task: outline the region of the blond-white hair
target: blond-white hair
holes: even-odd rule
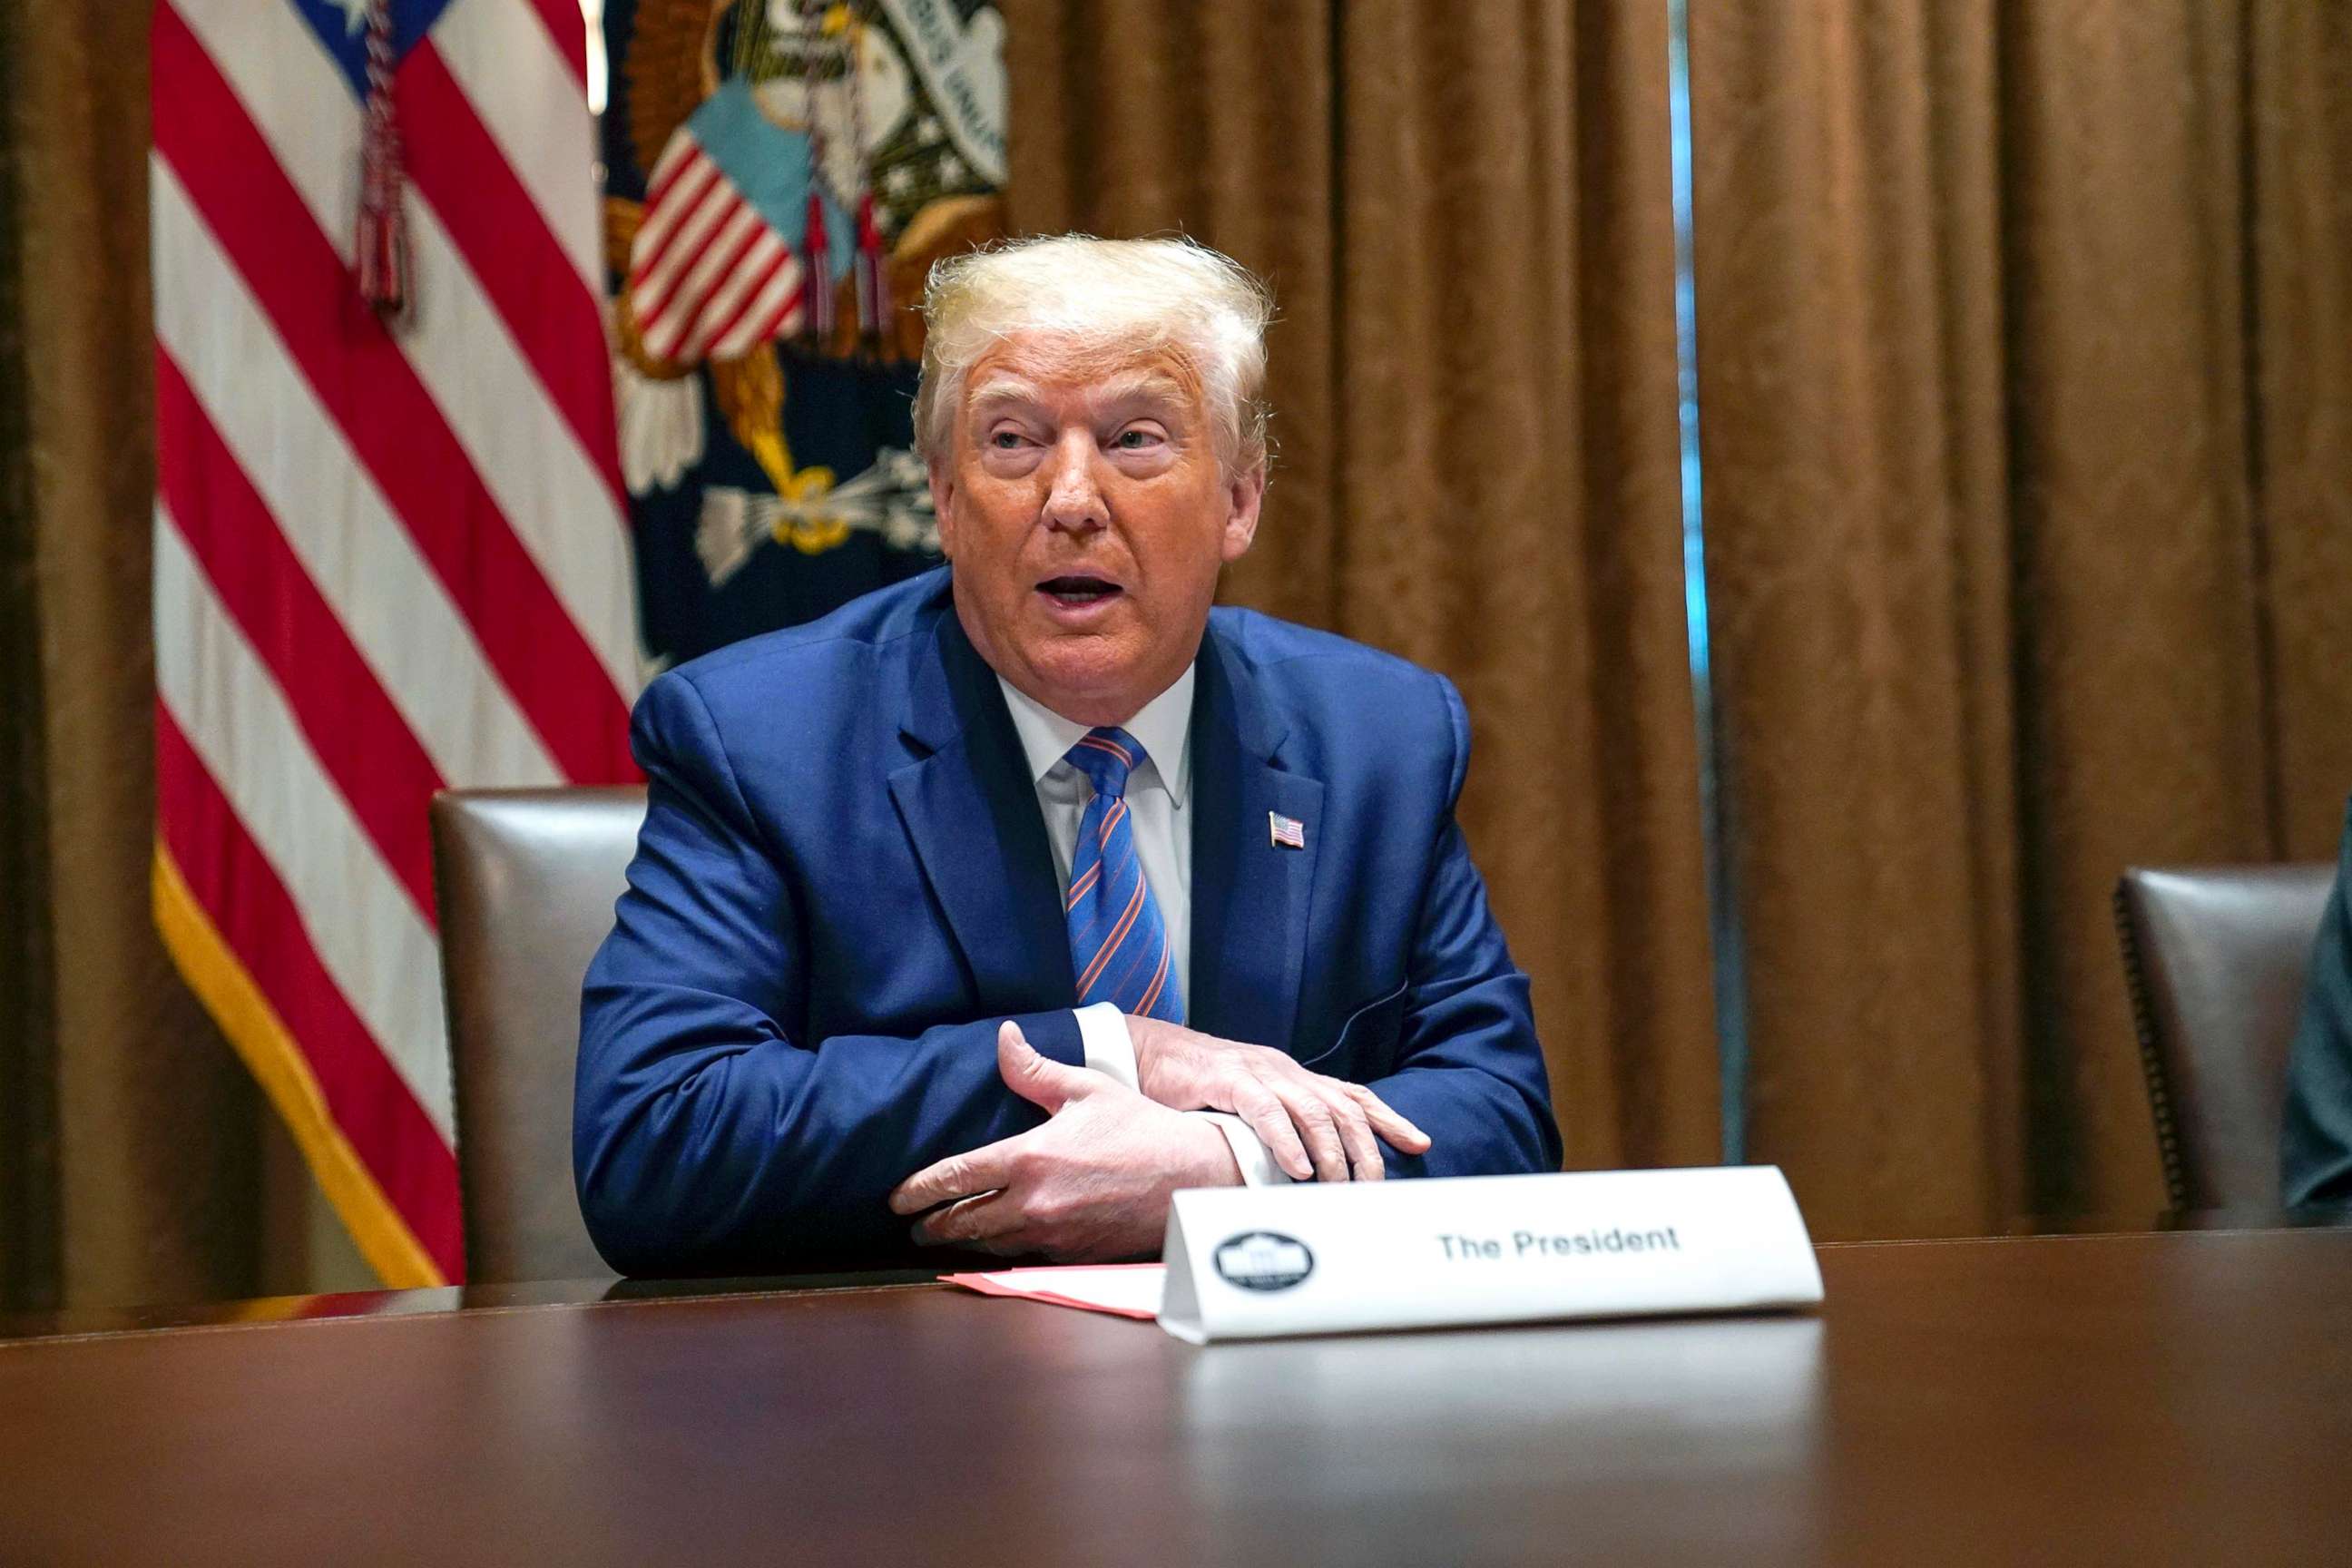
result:
[[[1217,429],[1219,458],[1230,476],[1261,468],[1267,458],[1265,331],[1274,313],[1271,291],[1242,266],[1216,251],[1181,237],[1127,240],[1066,235],[1016,240],[941,260],[929,272],[922,308],[927,332],[913,422],[919,451],[929,461],[945,461],[967,374],[989,348],[1017,334],[1045,336],[1080,355],[1163,349],[1174,353],[1199,378]]]

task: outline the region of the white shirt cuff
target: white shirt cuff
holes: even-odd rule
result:
[[[1101,1072],[1129,1089],[1139,1089],[1138,1068],[1133,1045],[1123,1014],[1116,1003],[1103,1002],[1074,1010],[1080,1033],[1085,1067]]]
[[[1223,1111],[1199,1111],[1224,1134],[1244,1185],[1289,1184],[1293,1179],[1276,1164],[1262,1141],[1241,1118]]]
[[[1101,1072],[1130,1089],[1139,1089],[1138,1068],[1131,1037],[1123,1014],[1115,1003],[1099,1003],[1073,1010],[1080,1032],[1085,1067]],[[1198,1111],[1223,1134],[1245,1185],[1286,1184],[1293,1180],[1279,1167],[1255,1131],[1239,1117],[1221,1111]]]

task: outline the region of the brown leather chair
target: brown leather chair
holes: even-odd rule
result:
[[[2170,1202],[2179,1209],[2274,1208],[2280,1201],[2280,1138],[2287,1057],[2301,1010],[2310,953],[2333,880],[2335,866],[2321,864],[2137,868],[2126,871],[2116,890],[2116,916]]]
[[[594,951],[610,928],[646,808],[643,787],[446,791],[434,799],[431,815],[469,1281],[611,1278],[585,1232],[575,1194],[570,1147],[582,982]]]

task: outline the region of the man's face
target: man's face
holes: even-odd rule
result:
[[[930,477],[960,619],[982,658],[1018,689],[1068,719],[1091,725],[1121,724],[1175,680],[1198,650],[1222,565],[1245,552],[1255,534],[1264,473],[1222,478],[1214,427],[1198,378],[1180,358],[1161,351],[1078,359],[1052,340],[1015,335],[988,352],[969,372],[949,451]]]

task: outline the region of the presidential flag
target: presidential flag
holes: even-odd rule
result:
[[[154,533],[158,817],[153,887],[157,920],[178,964],[281,1111],[368,1259],[389,1285],[416,1287],[462,1277],[461,1227],[427,829],[427,798],[441,786],[612,783],[631,779],[625,718],[640,676],[628,526],[615,450],[583,20],[573,0],[166,0],[153,12],[152,206],[159,476]]]
[[[922,334],[914,307],[933,262],[1004,235],[1004,19],[987,0],[603,0],[603,33],[613,84],[603,123],[605,241],[622,466],[634,522],[646,647],[665,664],[825,613],[849,599],[939,563],[937,523],[909,417]]]

